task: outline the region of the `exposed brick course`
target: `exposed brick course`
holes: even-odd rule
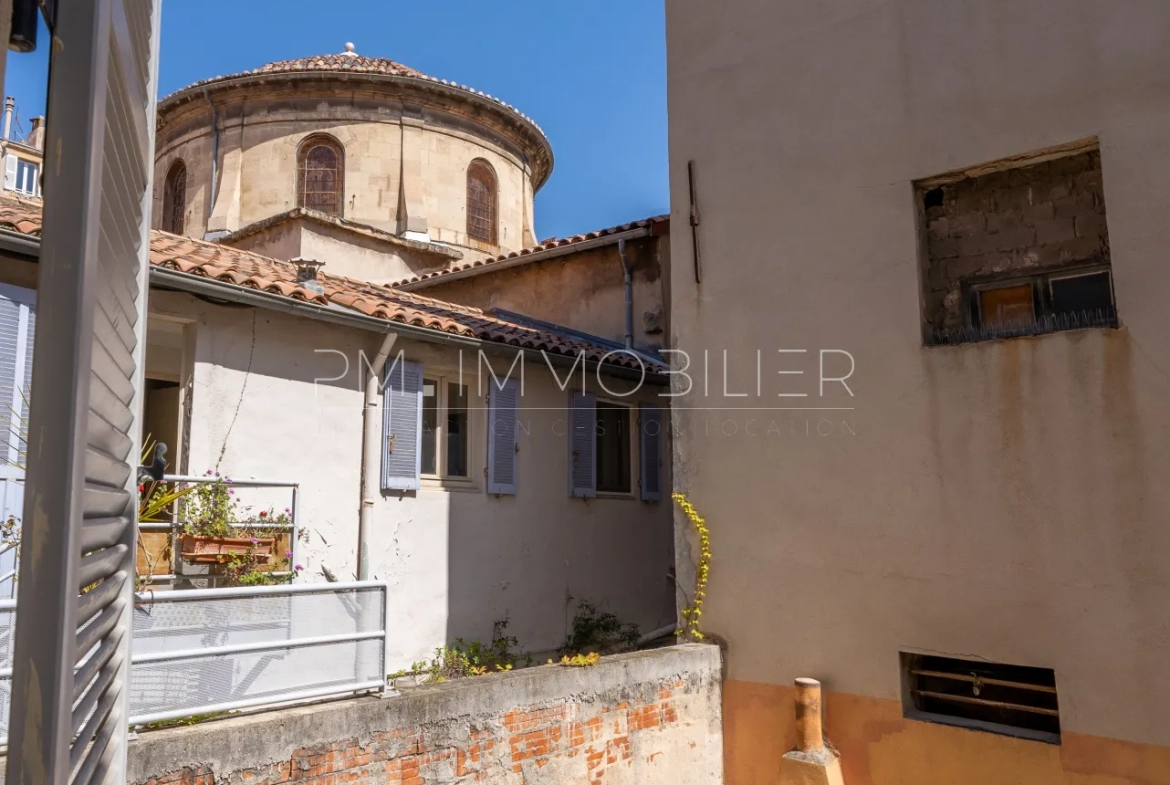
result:
[[[710,782],[710,774],[721,769],[718,671],[679,672],[647,680],[623,666],[620,657],[588,669],[541,668],[421,688],[384,701],[366,700],[259,715],[199,726],[143,734],[131,747],[132,785],[250,785],[367,783],[371,785],[468,785],[472,783],[534,785],[569,783],[684,785]],[[642,665],[647,657],[702,658],[719,662],[715,647],[681,647],[677,652],[632,655]],[[340,739],[307,739],[275,756],[274,734],[300,740],[309,732],[328,737],[336,728],[345,730]],[[158,767],[165,759],[177,764],[174,769],[142,778],[143,767]],[[546,688],[548,680],[566,686],[566,694],[558,699]],[[307,715],[313,712],[329,713],[328,720],[317,721]],[[522,701],[505,709],[507,701]]]

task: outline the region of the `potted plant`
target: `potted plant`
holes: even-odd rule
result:
[[[231,479],[209,471],[205,474],[214,481],[195,485],[185,499],[184,510],[185,523],[180,539],[180,557],[189,564],[210,565],[227,585],[270,585],[288,580],[303,569],[300,565],[291,565],[292,550],[286,551],[281,559],[275,551],[281,534],[286,531],[291,520],[291,509],[278,513],[271,508],[257,512],[237,502]]]
[[[269,532],[255,531],[252,527],[232,525],[246,522],[238,507],[230,479],[209,471],[206,475],[216,477],[213,482],[197,484],[185,500],[184,508],[185,522],[180,541],[182,558],[190,564],[222,564],[244,562],[249,566],[268,564],[271,559],[276,540],[275,536],[264,536]]]

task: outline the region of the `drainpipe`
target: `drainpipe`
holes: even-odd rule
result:
[[[210,97],[206,85],[202,91],[205,99],[211,108],[212,116],[212,141],[211,174],[210,201],[208,213],[208,219],[213,214],[218,191],[217,178],[219,140],[218,119],[217,109]]]
[[[633,314],[632,291],[632,278],[631,269],[625,254],[625,240],[621,239],[618,243],[618,250],[623,268],[624,280],[625,312],[625,347],[630,350],[633,346]]]
[[[363,427],[357,559],[357,580],[369,580],[368,534],[370,521],[380,481],[377,471],[380,465],[379,392],[383,370],[397,337],[397,333],[387,332],[377,354],[366,370],[364,403],[362,415]]]

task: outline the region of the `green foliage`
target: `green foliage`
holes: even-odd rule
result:
[[[638,625],[624,623],[612,612],[599,612],[593,603],[583,600],[579,602],[577,612],[572,623],[572,629],[560,654],[572,656],[590,652],[609,653],[636,648],[640,638]]]
[[[563,667],[590,667],[595,665],[601,660],[601,655],[595,651],[588,654],[576,654],[571,657],[567,656],[563,656],[557,664]]]
[[[459,637],[453,645],[436,648],[433,658],[413,663],[410,669],[388,674],[390,680],[411,676],[421,676],[423,684],[433,684],[455,679],[486,675],[490,673],[510,671],[520,662],[530,666],[532,659],[527,655],[520,655],[513,651],[519,644],[518,639],[504,634],[508,624],[508,619],[495,622],[492,643],[484,644],[475,640],[468,642]]]

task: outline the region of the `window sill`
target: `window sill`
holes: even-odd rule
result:
[[[635,494],[632,492],[608,492],[598,491],[594,498],[601,499],[635,500]]]
[[[423,476],[420,481],[420,490],[435,491],[464,492],[477,492],[481,489],[475,481],[469,478],[453,478],[431,477]]]
[[[1116,316],[1112,316],[1080,323],[1065,323],[1061,324],[1041,323],[1015,328],[969,327],[930,331],[923,345],[928,348],[969,344],[1029,337],[1035,337],[1087,330],[1109,330],[1120,329],[1120,324]]]

